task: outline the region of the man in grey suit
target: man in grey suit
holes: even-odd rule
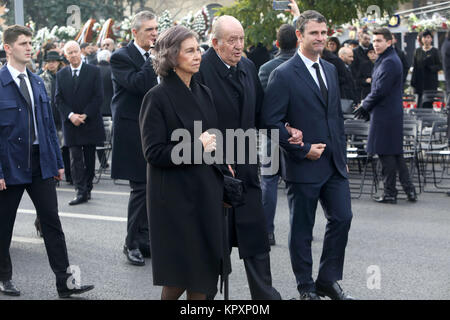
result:
[[[258,75],[263,89],[266,90],[267,85],[271,73],[280,65],[291,58],[295,54],[298,42],[294,27],[289,24],[283,24],[279,29],[277,33],[277,38],[276,45],[280,50],[273,60],[269,61],[263,65],[261,67]],[[261,183],[262,195],[263,209],[266,217],[268,230],[269,244],[272,246],[276,244],[274,233],[274,220],[277,202],[277,193],[279,177],[279,172],[274,172],[269,175],[265,175],[261,174]],[[271,148],[271,140],[267,138],[266,150],[268,151],[261,153],[265,156],[271,156],[268,153]],[[269,167],[272,165],[267,161],[263,161],[265,167]]]

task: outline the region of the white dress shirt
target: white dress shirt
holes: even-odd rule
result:
[[[31,83],[28,77],[27,71],[21,72],[16,69],[9,64],[6,65],[13,79],[19,88],[20,91],[20,80],[18,76],[21,74],[24,74],[24,79],[28,88],[29,93],[31,100],[33,116],[36,140],[32,142],[34,143],[32,144],[39,144],[37,126],[35,112],[34,98]]]
[[[77,68],[73,68],[72,64],[71,66],[70,64],[72,78],[74,75],[75,70],[77,71],[77,75],[79,78],[80,74],[81,68],[83,64],[83,60],[82,59],[80,64]],[[74,113],[74,112],[70,112],[68,116],[69,121],[71,117]]]
[[[299,48],[298,53],[302,60],[305,64],[312,77],[316,83],[320,91],[320,86],[319,81],[317,77],[316,70],[313,66],[314,63],[318,63],[320,72],[323,80],[327,89],[328,89],[327,80],[324,71],[320,62],[320,58],[317,59],[317,61],[313,61],[303,55]]]

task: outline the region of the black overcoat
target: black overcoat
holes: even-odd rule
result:
[[[411,80],[411,84],[415,89],[415,93],[422,94],[424,90],[437,90],[439,85],[438,76],[438,71],[442,69],[442,64],[440,55],[439,50],[433,47],[429,51],[425,51],[421,48],[417,48],[414,55],[413,67],[413,71]]]
[[[242,58],[237,67],[238,76],[243,89],[243,101],[240,106],[236,101],[230,75],[229,70],[216,53],[211,47],[203,56],[200,71],[196,75],[201,83],[207,86],[212,92],[219,119],[219,128],[225,137],[226,129],[253,129],[259,126],[258,122],[264,96],[264,92],[258,78],[255,66],[249,59]],[[230,239],[234,240],[231,245],[239,247],[239,253],[241,258],[251,257],[271,250],[268,242],[267,229],[262,206],[262,198],[257,164],[236,164],[236,177],[243,180],[246,186],[245,205],[234,210],[234,223],[230,231]],[[246,156],[256,153],[256,149],[246,148]],[[236,231],[236,237],[232,236]]]
[[[105,139],[105,134],[102,116],[100,110],[103,100],[103,86],[99,68],[85,63],[83,63],[80,71],[78,80],[75,86],[70,65],[57,72],[56,79],[56,89],[55,96],[56,106],[59,111],[63,125],[64,139],[65,146],[98,145],[104,143]],[[87,114],[86,122],[77,127],[70,121],[68,117],[71,112],[81,114]]]
[[[142,102],[145,94],[153,87],[157,84],[157,77],[153,69],[151,59],[145,61],[132,40],[127,47],[120,48],[113,53],[110,60],[114,92],[111,105],[113,120],[113,142],[111,176],[114,179],[121,179],[144,183],[146,180],[146,163],[142,151],[141,139],[138,120]]]
[[[211,94],[206,87],[191,81],[191,92],[172,71],[161,83],[149,91],[143,101],[140,122],[143,149],[148,171],[147,204],[150,228],[150,238],[152,257],[153,281],[155,285],[185,288],[191,291],[213,295],[217,292],[217,284],[222,265],[222,259],[225,254],[223,244],[223,177],[220,169],[214,165],[181,163],[175,164],[171,155],[178,142],[185,144],[193,152],[196,146],[203,155],[201,143],[198,138],[202,132],[217,127],[218,120]],[[172,134],[178,129],[187,129],[192,139],[171,141]],[[202,130],[194,133],[194,121],[202,121]]]

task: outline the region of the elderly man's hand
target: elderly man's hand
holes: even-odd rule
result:
[[[4,179],[0,179],[0,191],[6,190],[6,183]]]

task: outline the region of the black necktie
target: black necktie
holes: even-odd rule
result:
[[[322,77],[320,71],[320,69],[318,63],[314,63],[313,66],[316,70],[316,74],[319,82],[320,90],[324,99],[326,106],[328,103],[328,92]]]
[[[150,55],[147,51],[144,55],[145,57],[145,61],[147,61]]]
[[[78,71],[76,68],[73,73],[73,78],[74,88],[76,88],[78,84],[78,74],[77,76]]]
[[[35,129],[34,120],[34,116],[32,108],[32,103],[27,84],[26,83],[25,78],[25,74],[19,74],[18,78],[20,79],[20,89],[27,103],[27,108],[29,112],[31,121],[31,143],[33,143],[36,139]]]

